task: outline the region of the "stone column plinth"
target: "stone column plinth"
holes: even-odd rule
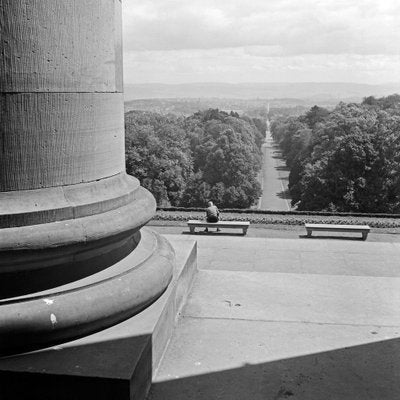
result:
[[[173,254],[167,242],[153,234],[142,235],[140,229],[155,213],[155,202],[151,194],[141,187],[136,179],[125,173],[121,35],[121,0],[1,0],[0,5],[0,152],[0,353],[6,354],[40,347],[88,334],[132,316],[157,298],[165,289],[171,277]]]

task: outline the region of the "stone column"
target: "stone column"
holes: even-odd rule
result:
[[[121,31],[121,0],[0,0],[0,6],[0,223],[0,353],[6,354],[40,347],[88,334],[132,316],[157,298],[167,286],[171,278],[173,255],[169,244],[154,234],[139,231],[155,213],[155,202],[150,193],[141,188],[138,181],[125,173]]]

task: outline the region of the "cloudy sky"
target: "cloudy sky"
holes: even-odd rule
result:
[[[161,82],[165,83],[208,82],[346,82],[375,83],[400,82],[400,0],[123,0],[124,42],[124,75],[125,83]]]

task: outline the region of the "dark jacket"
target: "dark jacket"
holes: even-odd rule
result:
[[[219,216],[219,211],[218,209],[214,204],[206,209],[206,216],[207,222],[218,222]]]

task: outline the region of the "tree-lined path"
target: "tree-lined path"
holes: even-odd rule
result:
[[[284,210],[290,210],[290,199],[288,193],[288,182],[289,170],[286,165],[278,146],[277,146],[272,138],[269,128],[267,129],[266,136],[266,140],[262,147],[263,159],[263,164],[260,178],[263,194],[259,201],[258,209],[267,210],[275,210],[279,211]]]

